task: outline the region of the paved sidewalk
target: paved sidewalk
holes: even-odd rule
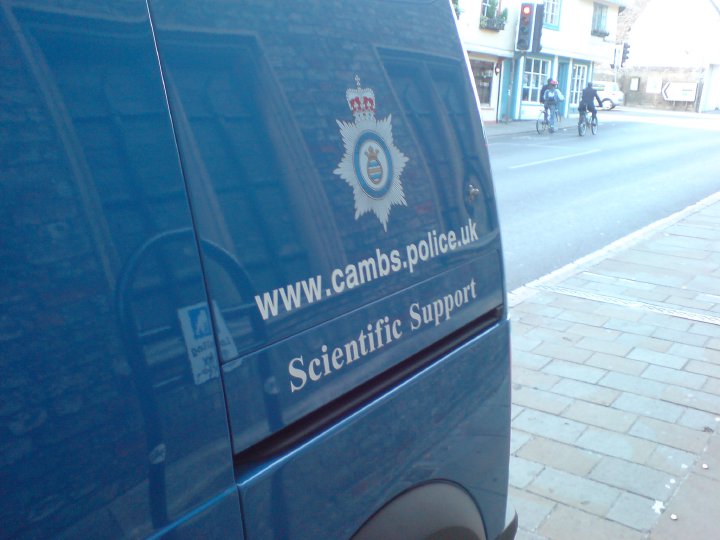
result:
[[[615,243],[605,249],[509,294],[513,337],[513,424],[510,480],[511,496],[521,521],[517,539],[587,540],[719,538],[715,523],[720,513],[720,396],[720,193]]]

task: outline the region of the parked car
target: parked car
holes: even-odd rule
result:
[[[618,105],[624,105],[624,93],[620,90],[619,85],[615,82],[606,82],[594,82],[593,85],[597,91],[603,104],[603,108],[607,110],[613,109]]]

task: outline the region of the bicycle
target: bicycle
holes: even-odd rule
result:
[[[546,113],[547,112],[544,108],[540,113],[536,121],[536,129],[539,135],[540,134],[544,133],[550,126],[549,120]],[[556,108],[555,112],[556,116],[556,126],[560,124],[561,118],[559,110]]]
[[[585,135],[587,128],[590,127],[592,133],[594,136],[597,132],[598,126],[598,122],[597,117],[594,117],[590,114],[589,116],[587,109],[579,110],[578,132],[581,137]]]

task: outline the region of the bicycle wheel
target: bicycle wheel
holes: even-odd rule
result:
[[[536,129],[538,133],[538,134],[542,134],[545,130],[547,126],[545,122],[543,113],[541,113],[537,119],[536,122]]]
[[[597,118],[593,118],[591,122],[591,131],[594,136],[597,132],[598,125],[598,121]]]
[[[578,132],[581,137],[585,135],[586,131],[587,125],[586,119],[584,114],[582,114],[579,119],[578,128]]]

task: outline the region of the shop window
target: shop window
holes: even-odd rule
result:
[[[483,105],[490,105],[492,85],[494,70],[494,64],[491,62],[475,60],[471,60],[471,65],[476,85],[479,102]]]
[[[523,76],[522,101],[527,102],[539,102],[541,88],[548,81],[550,70],[550,61],[538,59],[527,59],[525,65],[525,70]]]

